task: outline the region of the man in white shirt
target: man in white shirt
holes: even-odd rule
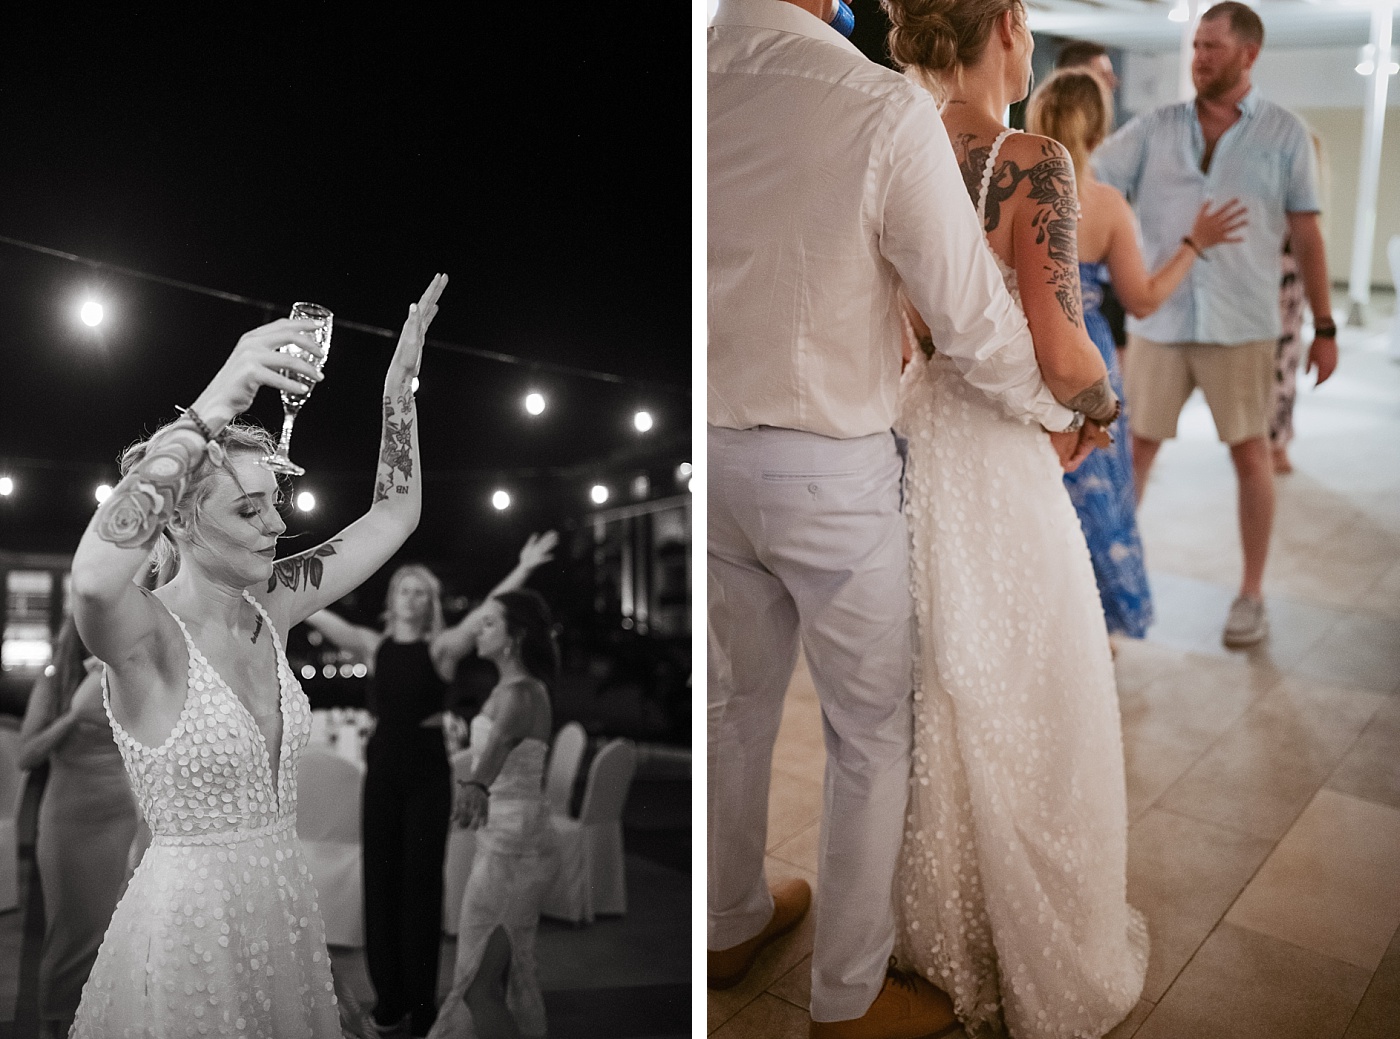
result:
[[[768,888],[764,859],[772,752],[800,638],[822,706],[827,755],[812,972],[811,1035],[816,1039],[941,1035],[957,1026],[946,996],[923,980],[885,969],[894,942],[893,875],[902,833],[911,755],[912,623],[899,449],[892,432],[901,362],[900,284],[965,378],[1027,421],[1066,431],[1077,417],[1055,401],[1040,376],[1024,316],[1011,300],[980,230],[933,99],[915,84],[867,59],[829,24],[832,0],[723,0],[709,31],[708,142],[708,948],[711,987],[740,982],[764,946],[802,919],[811,895],[804,881]]]

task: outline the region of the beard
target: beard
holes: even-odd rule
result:
[[[1209,79],[1200,80],[1193,69],[1193,82],[1198,96],[1210,100],[1229,94],[1238,86],[1243,74],[1243,63],[1234,62],[1220,70]]]

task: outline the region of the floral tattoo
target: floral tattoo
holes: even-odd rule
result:
[[[293,592],[308,587],[319,588],[323,579],[324,567],[323,559],[337,554],[335,546],[341,539],[332,539],[313,550],[280,560],[275,564],[266,589],[270,594],[279,582]]]
[[[1028,169],[1023,169],[1011,159],[1002,160],[995,169],[987,190],[984,230],[989,235],[1001,222],[1003,204],[1015,195],[1023,181],[1028,181],[1028,196],[1035,205],[1030,225],[1036,230],[1036,245],[1046,245],[1050,263],[1046,264],[1047,280],[1066,318],[1075,326],[1082,324],[1076,231],[1079,211],[1072,164],[1057,148],[1046,142],[1041,149],[1042,159]],[[965,185],[975,204],[980,192],[982,174],[990,153],[989,147],[972,145],[976,138],[971,134],[960,134],[954,143]]]
[[[101,539],[123,548],[149,548],[174,515],[176,506],[186,490],[190,476],[202,461],[205,449],[204,439],[192,429],[177,427],[154,443],[113,492],[97,513],[95,531]]]
[[[407,494],[413,475],[414,464],[413,450],[414,406],[411,390],[406,388],[400,392],[397,401],[386,395],[384,399],[383,426],[380,461],[381,471],[375,487],[373,504],[387,500],[391,493]],[[396,484],[396,474],[403,476],[403,484]]]

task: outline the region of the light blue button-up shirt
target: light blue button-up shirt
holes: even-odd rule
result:
[[[1279,298],[1282,242],[1287,232],[1286,213],[1319,211],[1314,151],[1305,125],[1290,112],[1250,91],[1238,106],[1242,116],[1218,139],[1208,172],[1201,172],[1204,136],[1193,100],[1166,106],[1131,120],[1096,151],[1091,160],[1098,178],[1123,192],[1134,207],[1142,229],[1146,267],[1154,271],[1167,261],[1188,234],[1201,203],[1209,198],[1214,206],[1237,196],[1248,209],[1242,242],[1217,245],[1206,252],[1209,262],[1197,261],[1180,287],[1150,317],[1129,320],[1128,330],[1154,341],[1232,344],[1276,338],[1281,334]]]

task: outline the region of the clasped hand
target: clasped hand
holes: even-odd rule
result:
[[[489,796],[480,786],[457,782],[455,790],[452,820],[460,828],[478,829],[487,822],[489,803]]]

